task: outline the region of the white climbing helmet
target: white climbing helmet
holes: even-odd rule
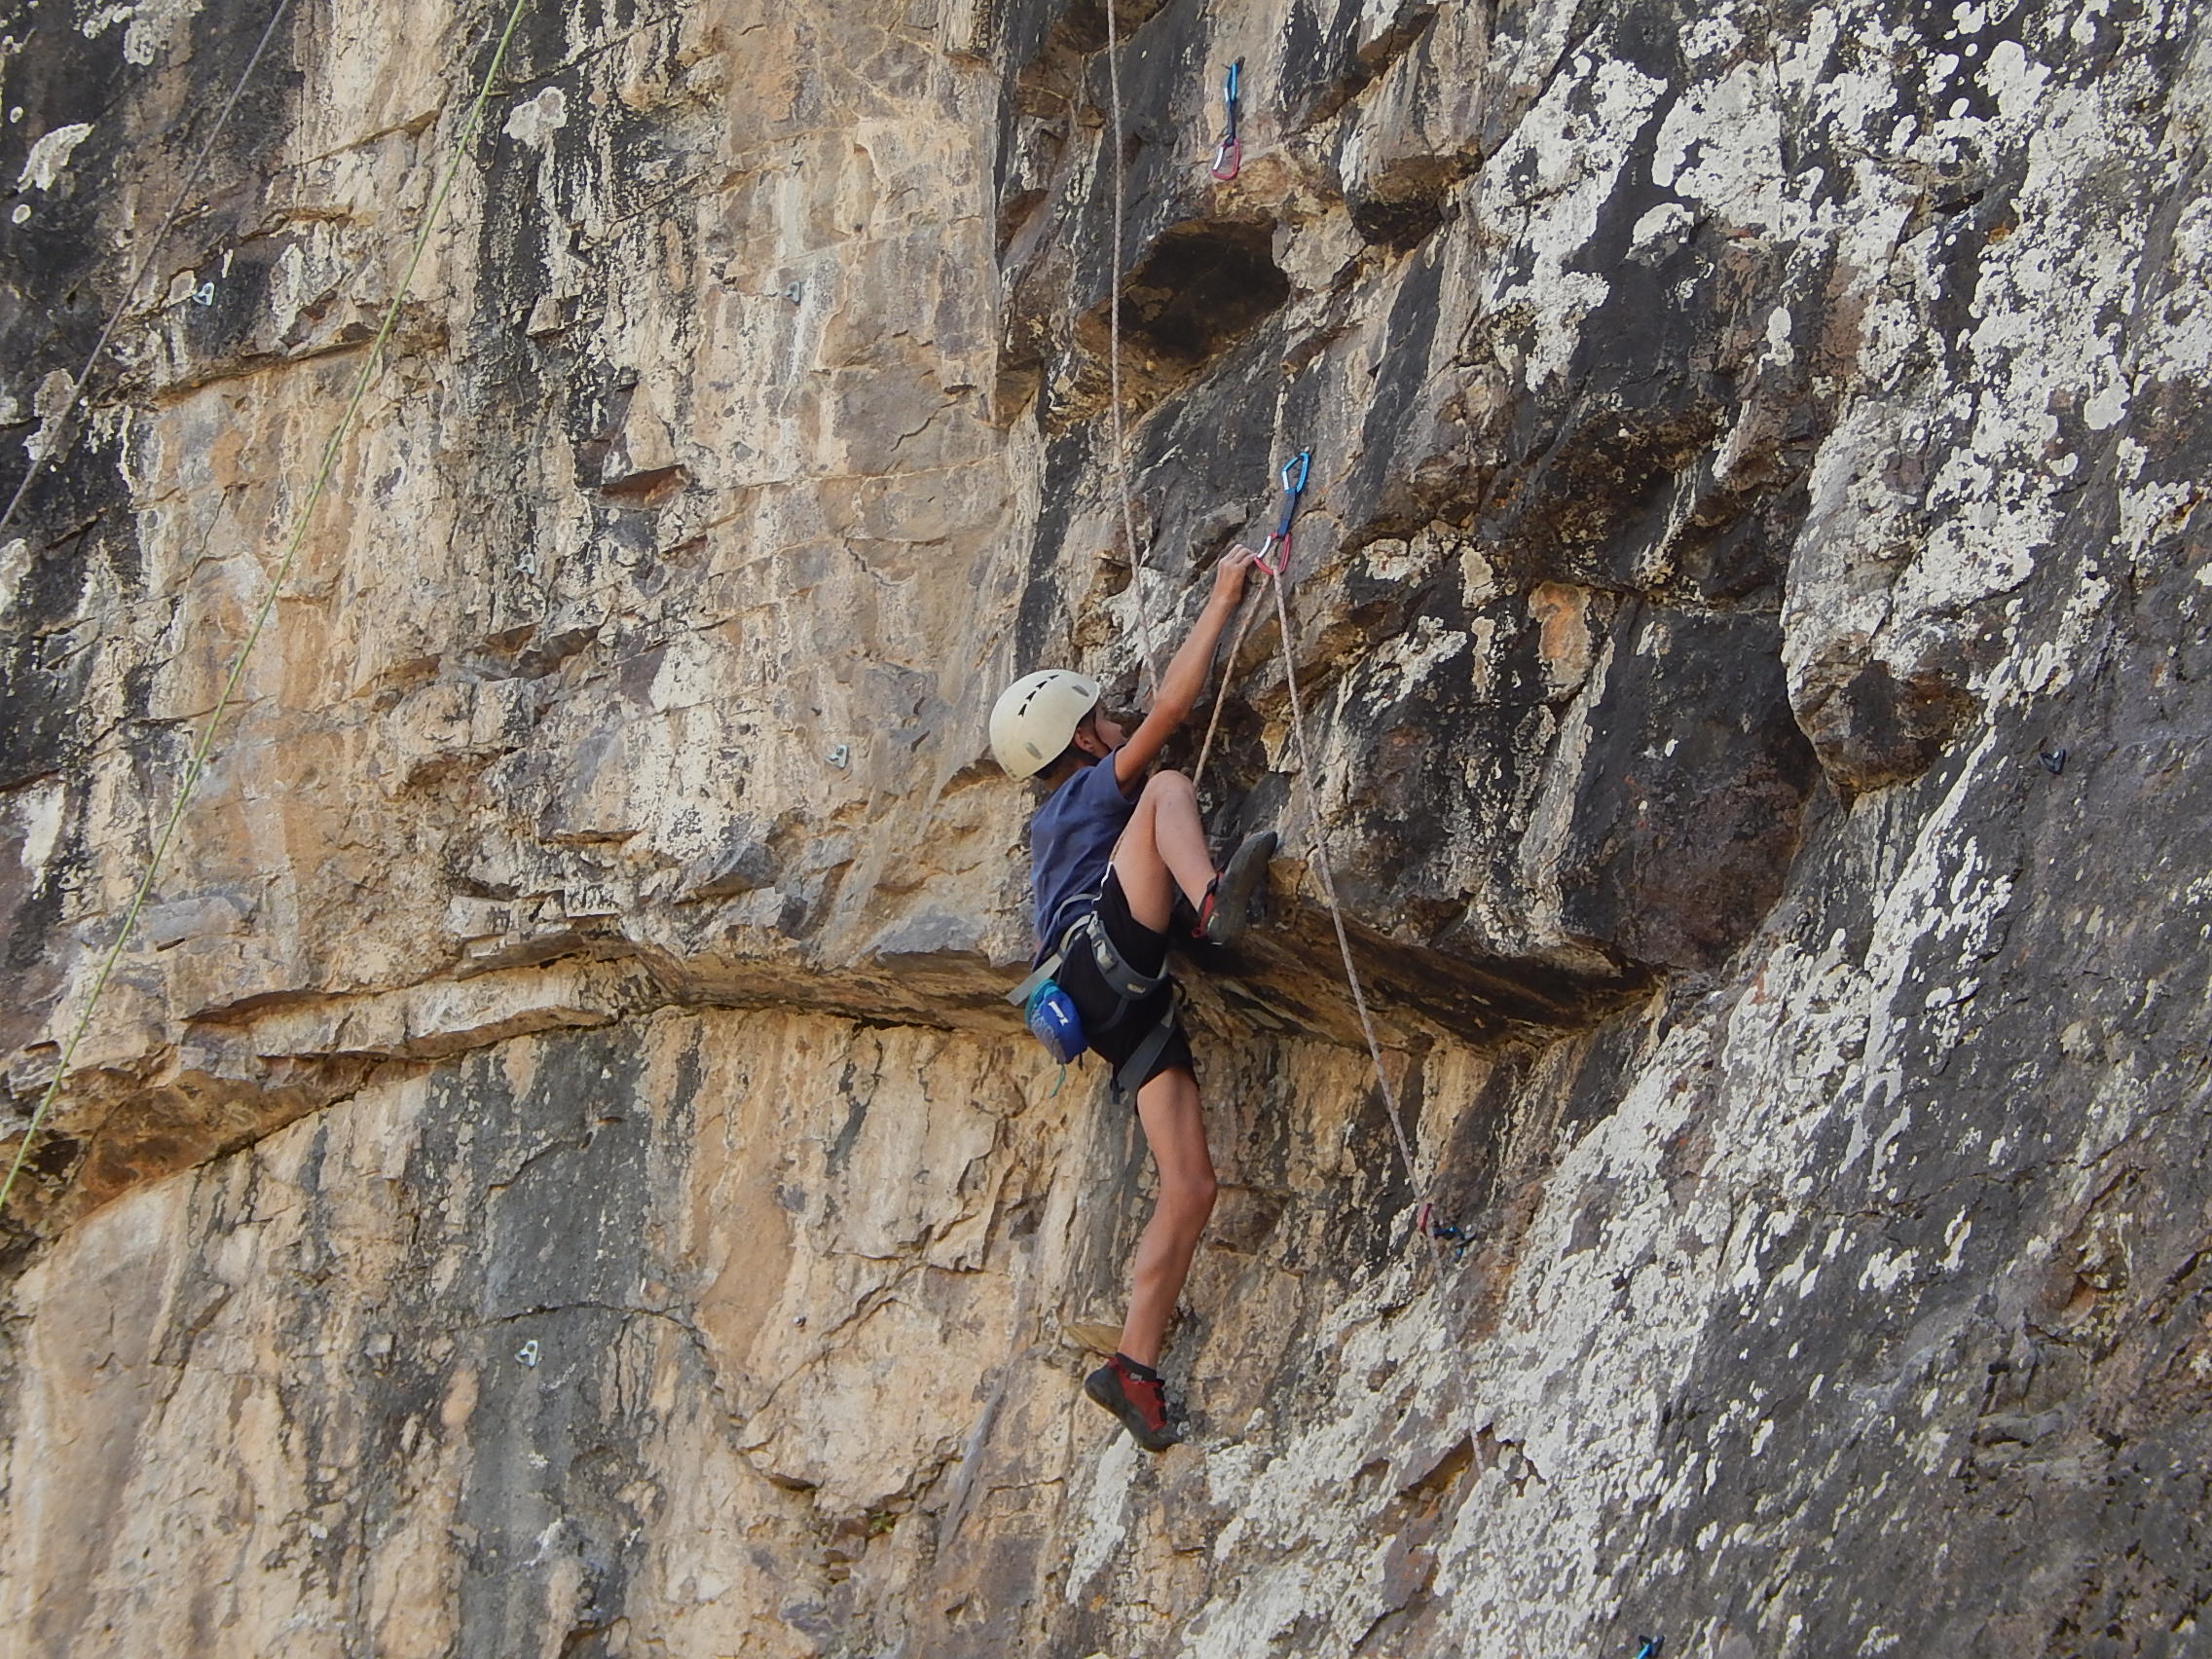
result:
[[[1029,778],[1058,757],[1066,750],[1083,719],[1098,704],[1101,682],[1071,671],[1055,669],[1031,673],[1013,683],[998,699],[990,717],[989,735],[993,754],[1004,769],[1016,779]]]

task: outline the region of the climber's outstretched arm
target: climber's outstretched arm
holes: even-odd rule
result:
[[[1212,591],[1191,633],[1164,670],[1151,710],[1115,756],[1116,777],[1125,792],[1130,790],[1191,713],[1205,690],[1217,645],[1243,594],[1247,575],[1255,557],[1251,550],[1235,545],[1216,565]]]

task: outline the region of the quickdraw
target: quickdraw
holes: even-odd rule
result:
[[[1437,1217],[1434,1203],[1423,1201],[1417,1212],[1416,1227],[1417,1234],[1440,1245],[1453,1246],[1455,1260],[1462,1257],[1472,1240],[1470,1235],[1458,1227],[1442,1222]]]
[[[1278,523],[1255,558],[1255,563],[1272,576],[1280,577],[1286,569],[1290,552],[1292,524],[1307,485],[1310,462],[1310,452],[1308,448],[1283,464],[1278,475],[1284,496]]]
[[[1235,179],[1240,166],[1241,149],[1238,133],[1240,107],[1240,58],[1229,68],[1225,79],[1223,96],[1225,115],[1224,134],[1217,145],[1209,170],[1214,179],[1225,182]]]

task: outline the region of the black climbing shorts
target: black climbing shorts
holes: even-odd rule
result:
[[[1128,1005],[1118,1021],[1113,1016],[1124,1006],[1105,983],[1087,949],[1077,949],[1065,960],[1056,980],[1078,1007],[1089,1048],[1117,1070],[1131,1056],[1172,1005],[1172,986],[1164,985],[1149,996]],[[1157,975],[1165,963],[1169,937],[1145,927],[1133,919],[1116,874],[1108,872],[1097,908],[1108,938],[1131,967],[1146,975]],[[1135,1088],[1175,1067],[1195,1070],[1191,1049],[1179,1022]]]

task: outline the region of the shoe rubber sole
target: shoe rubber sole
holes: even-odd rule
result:
[[[1182,1437],[1171,1421],[1159,1430],[1153,1429],[1122,1387],[1113,1367],[1109,1365],[1094,1370],[1087,1379],[1084,1386],[1087,1396],[1114,1416],[1145,1451],[1159,1454],[1182,1442]]]
[[[1248,836],[1238,846],[1215,885],[1213,909],[1201,937],[1218,945],[1232,945],[1246,930],[1251,903],[1258,891],[1278,843],[1278,835],[1271,830]]]

